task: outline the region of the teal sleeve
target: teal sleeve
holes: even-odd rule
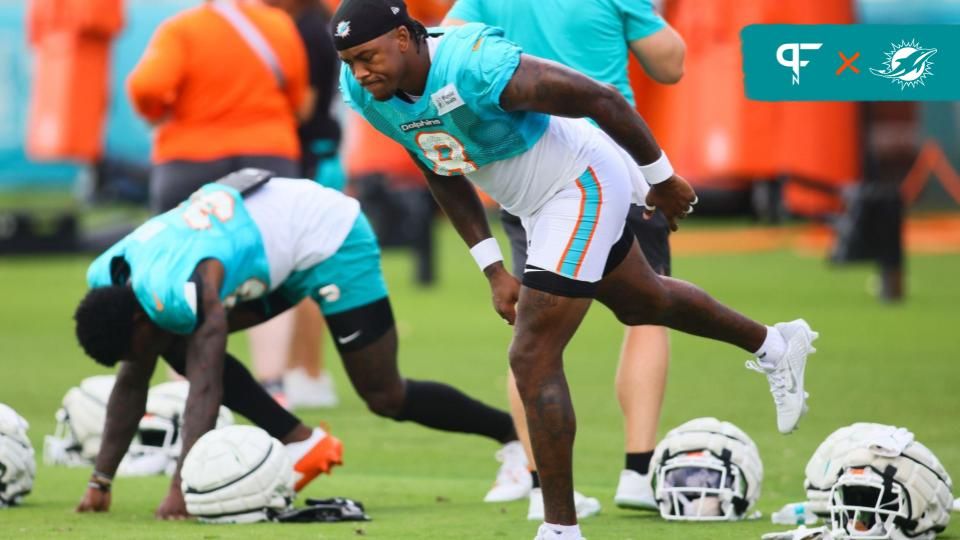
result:
[[[623,20],[624,32],[627,41],[632,41],[650,36],[668,25],[659,13],[655,10],[652,0],[616,0]]]
[[[110,258],[103,254],[92,263],[88,269],[86,278],[88,287],[91,288],[106,287],[112,285],[109,267]]]
[[[361,94],[364,90],[355,79],[346,63],[342,63],[340,77],[340,89],[342,97],[345,103],[353,109],[359,112],[362,110],[362,103],[363,97]]]
[[[478,35],[477,41],[472,44],[466,53],[468,59],[467,68],[461,71],[461,77],[458,85],[461,89],[465,89],[470,96],[464,95],[464,99],[472,99],[483,108],[494,108],[501,111],[500,100],[502,92],[513,76],[520,62],[522,50],[518,45],[503,38],[500,28],[489,27]]]
[[[454,19],[466,22],[479,22],[486,23],[483,16],[482,4],[481,0],[457,0],[449,12],[447,13],[446,18],[450,19]]]
[[[86,275],[88,287],[92,288],[103,287],[114,285],[111,270],[111,264],[114,258],[124,256],[127,240],[129,239],[125,238],[114,245],[95,259],[89,267]]]

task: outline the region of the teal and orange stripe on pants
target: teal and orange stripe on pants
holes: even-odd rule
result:
[[[586,171],[577,179],[576,184],[581,193],[580,211],[574,231],[565,249],[557,268],[559,274],[577,278],[599,221],[603,197],[602,189],[592,167],[588,167]]]

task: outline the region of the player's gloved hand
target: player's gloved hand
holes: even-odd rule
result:
[[[111,500],[111,492],[105,491],[98,487],[88,487],[83,497],[75,510],[77,513],[100,512],[105,512],[109,511]]]
[[[488,279],[491,287],[493,305],[495,310],[508,324],[513,325],[516,318],[516,304],[519,298],[520,282],[506,270],[501,261],[487,267],[484,272]]]
[[[155,512],[155,518],[163,520],[184,520],[190,517],[186,509],[184,498],[179,485],[174,485],[170,490],[165,498]]]
[[[677,220],[684,218],[693,211],[693,207],[697,202],[697,197],[694,190],[687,181],[678,175],[674,175],[670,179],[655,185],[651,186],[646,198],[646,207],[644,213],[645,219],[650,219],[657,208],[663,213],[669,224],[671,231],[678,230]]]

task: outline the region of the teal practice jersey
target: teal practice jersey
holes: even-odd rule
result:
[[[242,196],[233,188],[216,184],[210,184],[203,187],[178,207],[151,219],[99,256],[89,268],[87,278],[90,288],[130,283],[138,301],[153,322],[165,330],[180,334],[188,334],[194,331],[197,323],[198,289],[192,280],[195,269],[205,259],[219,260],[226,270],[220,296],[225,306],[231,307],[235,302],[260,297],[270,289],[269,265],[259,230],[244,206]],[[121,259],[129,268],[129,276],[122,272]]]
[[[579,71],[599,81],[615,85],[624,97],[633,104],[634,95],[628,79],[627,66],[629,50],[629,42],[647,37],[663,29],[667,24],[656,11],[651,0],[458,0],[446,16],[451,19],[502,27],[506,37],[520,45],[528,54],[556,61]]]
[[[443,33],[432,59],[424,94],[417,102],[410,103],[395,96],[387,101],[378,101],[355,80],[348,65],[344,64],[341,73],[341,87],[346,102],[381,132],[400,143],[438,174],[448,176],[468,174],[489,163],[510,158],[526,152],[541,138],[549,122],[548,115],[525,111],[506,112],[500,106],[500,95],[520,64],[521,48],[503,38],[503,30],[478,24],[431,30],[431,34]]]

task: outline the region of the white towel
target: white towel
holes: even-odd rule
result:
[[[914,434],[905,428],[896,428],[890,427],[878,428],[871,432],[866,438],[866,442],[868,442],[870,451],[879,456],[888,457],[896,457],[902,454],[905,449],[914,441]]]

